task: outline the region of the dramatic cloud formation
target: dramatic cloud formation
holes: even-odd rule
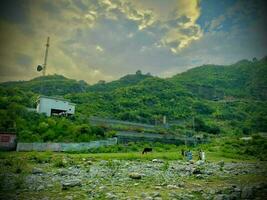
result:
[[[202,1],[194,0],[190,1],[186,0],[62,0],[55,1],[44,0],[9,0],[2,4],[0,15],[0,39],[1,43],[0,52],[0,81],[29,79],[39,75],[35,67],[43,62],[45,42],[48,35],[51,39],[51,45],[49,51],[47,73],[52,74],[56,73],[64,75],[70,78],[85,80],[90,83],[94,83],[100,80],[113,80],[127,73],[134,73],[137,69],[161,76],[169,76],[195,66],[207,63],[228,64],[244,58],[261,57],[267,54],[266,29],[264,25],[266,22],[264,1],[225,1],[219,2],[210,0]]]

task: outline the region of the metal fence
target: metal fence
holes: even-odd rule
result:
[[[166,134],[145,133],[143,133],[131,131],[118,131],[116,135],[118,139],[118,143],[139,142],[155,142],[171,144],[182,145],[195,145],[209,142],[209,139],[207,138],[203,139],[205,138],[188,137],[184,136],[177,136]]]
[[[90,119],[89,119],[92,124],[96,124],[99,125],[103,124],[112,125],[122,125],[126,126],[135,127],[146,129],[155,129],[156,127],[156,126],[148,124],[138,123],[125,121],[119,120],[110,119],[104,118],[94,117],[90,117]]]

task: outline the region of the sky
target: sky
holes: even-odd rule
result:
[[[0,82],[20,80],[28,80],[41,75],[36,69],[37,65],[43,64],[46,39],[50,36],[50,43],[47,67],[47,74],[59,74],[73,79],[84,80],[90,84],[96,83],[100,80],[111,81],[140,70],[144,73],[149,72],[153,75],[161,77],[170,77],[191,68],[206,64],[231,64],[243,59],[261,58],[267,55],[267,37],[266,3],[262,0],[157,0],[59,0],[55,1],[49,0],[2,0],[0,8]]]

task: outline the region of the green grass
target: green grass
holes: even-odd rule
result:
[[[179,151],[168,151],[164,152],[155,152],[144,154],[139,153],[141,152],[114,153],[75,153],[77,154],[69,153],[59,153],[55,152],[53,153],[49,153],[49,157],[46,152],[0,152],[0,156],[2,159],[8,160],[13,157],[28,160],[35,164],[41,163],[52,162],[56,165],[61,165],[62,161],[64,157],[70,160],[79,160],[83,158],[101,160],[108,160],[112,159],[125,160],[150,160],[154,159],[173,160],[181,160],[183,159]],[[240,161],[246,161],[253,162],[257,160],[254,157],[221,152],[210,152],[206,152],[206,157],[207,161],[216,162],[222,160],[227,162]],[[193,160],[197,160],[197,151],[193,151]],[[36,159],[32,160],[33,156]]]

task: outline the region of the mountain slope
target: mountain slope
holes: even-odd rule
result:
[[[263,60],[253,62],[245,60],[236,63],[228,66],[209,65],[205,65],[198,67],[194,68],[183,73],[176,75],[168,80],[178,85],[183,85],[187,89],[193,93],[201,97],[209,99],[219,98],[221,99],[225,96],[231,96],[239,98],[250,98],[267,100],[267,62],[265,58],[261,59]]]
[[[71,93],[84,92],[88,86],[88,84],[84,81],[78,81],[70,79],[67,78],[61,75],[48,75],[44,77],[41,76],[33,79],[29,81],[7,82],[1,84],[1,85],[9,88],[13,88],[16,87],[22,90],[27,91],[31,91],[35,93],[47,95],[63,95]]]
[[[129,74],[123,77],[118,80],[112,81],[108,83],[102,81],[87,88],[87,91],[94,92],[105,92],[112,91],[116,89],[124,87],[131,86],[135,85],[144,80],[151,77],[151,75],[149,74],[142,74],[141,71],[137,71],[136,74]]]

